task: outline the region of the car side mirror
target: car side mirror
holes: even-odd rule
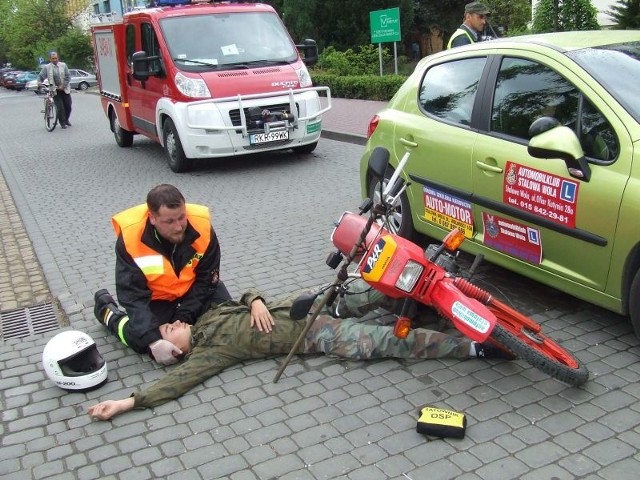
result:
[[[305,39],[302,44],[296,46],[300,53],[303,61],[306,65],[311,66],[318,62],[318,50],[316,42],[312,39]]]
[[[544,159],[558,158],[564,161],[567,167],[568,172],[572,177],[586,182],[590,181],[591,173],[590,166],[586,159],[581,145],[575,133],[570,128],[560,125],[556,119],[549,117],[542,117],[533,122],[529,130],[531,137],[528,144],[528,152],[532,157]]]
[[[381,181],[384,177],[388,166],[390,153],[386,148],[382,147],[376,147],[372,152],[369,158],[368,165],[368,169],[370,173],[376,180]]]

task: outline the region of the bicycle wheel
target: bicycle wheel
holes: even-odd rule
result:
[[[458,288],[470,297],[474,298],[485,304],[496,315],[498,322],[489,337],[521,359],[545,373],[572,386],[578,386],[584,384],[588,379],[589,373],[585,365],[572,354],[542,332],[542,326],[530,318],[496,299],[480,288],[460,278],[456,278],[455,283]]]
[[[45,128],[50,132],[54,130],[56,126],[57,122],[57,112],[55,106],[51,100],[50,102],[48,98],[45,102],[45,112],[44,114]]]

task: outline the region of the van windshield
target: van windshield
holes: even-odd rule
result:
[[[265,12],[247,12],[243,13],[178,16],[165,18],[159,22],[171,56],[178,68],[186,71],[199,72],[213,70],[225,70],[296,62],[298,53],[289,36],[276,14]]]

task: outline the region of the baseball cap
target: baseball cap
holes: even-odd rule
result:
[[[479,14],[486,15],[490,15],[490,11],[486,5],[480,2],[472,2],[465,5],[465,13]]]

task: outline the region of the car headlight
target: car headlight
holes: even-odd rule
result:
[[[297,72],[299,80],[300,87],[302,88],[311,87],[312,85],[312,81],[309,73],[306,67],[306,66],[303,65]]]
[[[399,289],[409,293],[413,290],[424,269],[422,265],[414,261],[409,260],[405,266],[398,279],[396,282],[395,286]]]
[[[187,77],[179,72],[174,76],[175,83],[179,91],[184,95],[193,98],[210,98],[211,95],[205,82],[201,79],[195,79]]]

